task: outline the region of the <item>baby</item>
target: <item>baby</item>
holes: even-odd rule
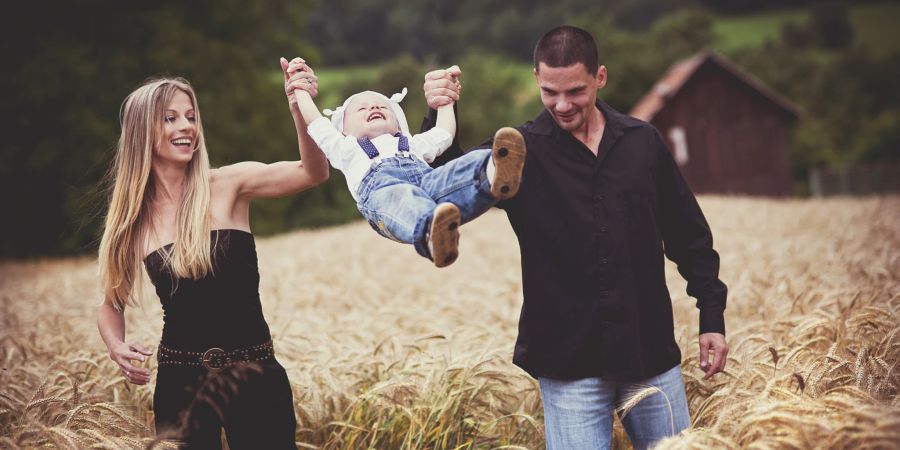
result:
[[[452,103],[438,108],[436,127],[422,134],[410,135],[405,115],[399,104],[406,94],[406,90],[389,98],[377,92],[366,91],[351,95],[336,111],[324,110],[332,116],[330,121],[321,115],[310,94],[316,90],[301,87],[295,91],[300,111],[308,127],[309,134],[322,150],[334,168],[342,171],[359,210],[378,233],[392,240],[413,245],[419,254],[432,260],[438,268],[452,264],[458,256],[459,226],[481,215],[499,200],[513,197],[518,191],[526,150],[521,134],[513,128],[501,128],[495,135],[492,149],[473,150],[434,170],[428,165],[451,145],[456,131],[456,124]],[[459,69],[455,66],[447,70],[458,73]]]

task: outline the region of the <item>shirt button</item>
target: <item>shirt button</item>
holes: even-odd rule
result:
[[[609,296],[609,291],[605,290],[601,290],[598,294],[601,298],[605,298]]]
[[[606,265],[608,263],[608,259],[606,258],[601,258],[599,262],[602,265]]]
[[[606,233],[608,232],[608,228],[605,226],[601,226],[599,229],[600,233]]]
[[[604,200],[604,196],[601,194],[597,194],[594,196],[594,200],[598,202],[602,201]]]

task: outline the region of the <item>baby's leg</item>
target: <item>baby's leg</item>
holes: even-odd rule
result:
[[[485,212],[499,200],[513,197],[518,190],[526,151],[523,138],[517,130],[510,128],[504,128],[496,132],[492,149],[473,150],[443,166],[439,167],[425,175],[420,186],[437,203],[449,202],[457,205],[460,210],[462,224],[472,220]],[[487,168],[489,160],[493,163],[492,177],[488,177]]]
[[[443,267],[452,263],[457,257],[460,217],[458,208],[451,203],[437,204],[418,186],[405,183],[398,183],[376,188],[368,194],[364,204],[357,205],[359,209],[374,229],[387,238],[400,242],[412,244],[420,255],[433,260],[437,267]]]
[[[461,224],[459,208],[451,203],[441,203],[435,208],[431,224],[429,233],[426,238],[428,249],[432,256],[432,260],[437,267],[444,267],[453,263],[458,258],[459,234],[459,227]]]
[[[417,186],[411,184],[399,183],[379,187],[370,192],[364,203],[357,206],[375,230],[387,238],[403,243],[415,244],[417,240],[424,240],[428,222],[434,210],[437,205],[426,192]]]
[[[472,150],[440,167],[435,169],[424,176],[420,185],[425,192],[437,203],[448,202],[455,204],[459,208],[462,222],[465,223],[482,214],[493,206],[497,201],[491,193],[490,182],[486,174],[486,167],[491,156],[490,149]]]

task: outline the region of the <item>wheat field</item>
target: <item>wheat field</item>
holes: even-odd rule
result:
[[[363,222],[321,230],[303,231],[258,240],[263,308],[273,335],[276,351],[291,380],[298,423],[296,439],[300,448],[398,449],[543,448],[541,404],[536,382],[510,363],[522,294],[516,240],[502,212],[493,211],[462,229],[461,257],[451,268],[436,270],[411,249],[379,237]],[[667,264],[667,277],[674,304],[677,338],[684,354],[683,368],[693,427],[659,445],[661,449],[713,449],[900,448],[900,197],[781,200],[701,196],[722,262],[721,277],[730,288],[726,320],[731,351],[725,373],[705,382],[698,367],[697,311],[673,265]],[[170,443],[154,439],[151,398],[154,381],[140,388],[125,383],[96,331],[96,308],[99,301],[95,259],[83,257],[0,263],[0,448],[170,448]],[[128,338],[156,347],[161,329],[161,311],[155,297],[148,295],[142,309],[127,310]],[[617,421],[614,448],[631,447]]]

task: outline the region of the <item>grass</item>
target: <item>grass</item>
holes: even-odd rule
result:
[[[745,47],[754,47],[761,46],[767,41],[780,39],[781,28],[787,23],[804,24],[809,21],[809,8],[804,8],[733,17],[723,17],[715,21],[714,31],[720,38],[718,49],[726,52]],[[850,21],[854,30],[854,44],[863,45],[876,55],[885,56],[900,50],[900,27],[897,27],[897,19],[900,15],[900,3],[891,2],[889,3],[870,3],[849,5]]]
[[[730,51],[745,47],[758,47],[771,40],[778,40],[783,26],[789,23],[802,24],[808,21],[808,10],[791,10],[785,11],[773,12],[728,18],[722,18],[715,21],[712,29],[720,39],[719,50]]]
[[[883,56],[895,53],[900,49],[900,29],[897,25],[900,18],[900,3],[886,3],[882,4],[868,4],[851,6],[850,18],[854,28],[855,41],[863,44],[875,54]]]
[[[537,383],[510,363],[522,295],[518,249],[513,233],[501,212],[493,211],[462,229],[461,258],[447,269],[435,269],[409,248],[377,236],[364,222],[258,239],[262,300],[278,356],[291,381],[298,424],[296,439],[301,448],[342,449],[440,449],[543,448],[542,411]],[[664,442],[657,448],[900,448],[900,248],[900,196],[817,200],[700,197],[700,201],[713,230],[722,262],[721,277],[729,286],[728,320],[730,352],[725,373],[704,381],[698,367],[696,301],[685,295],[685,284],[671,264],[666,267],[692,424],[687,433]],[[0,264],[0,448],[166,448],[152,433],[152,385],[135,387],[124,382],[97,334],[95,316],[99,297],[94,259],[66,258]],[[128,310],[128,339],[155,346],[163,321],[157,299],[149,297],[143,310]],[[628,448],[627,439],[617,421],[614,448]],[[148,365],[155,375],[155,358]]]

